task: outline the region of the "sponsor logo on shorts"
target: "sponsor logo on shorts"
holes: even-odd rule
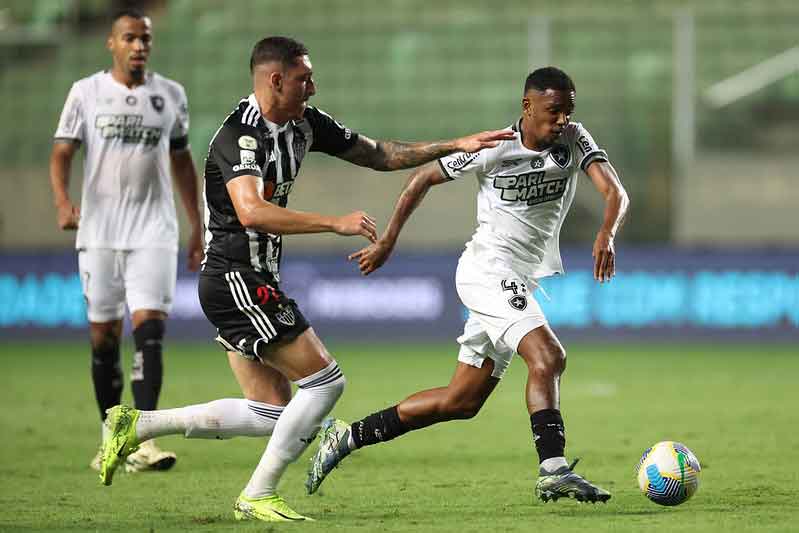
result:
[[[285,307],[280,311],[275,314],[276,319],[281,323],[287,326],[292,326],[295,324],[296,318],[291,307]]]
[[[512,297],[508,300],[509,304],[515,309],[519,311],[525,310],[527,306],[527,298],[521,295],[517,295]]]

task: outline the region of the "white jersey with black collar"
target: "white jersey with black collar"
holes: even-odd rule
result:
[[[559,247],[559,233],[576,191],[578,171],[583,170],[593,161],[607,161],[607,154],[599,148],[587,130],[579,123],[569,123],[559,138],[550,148],[539,152],[528,149],[522,143],[518,121],[510,129],[517,132],[516,139],[500,142],[499,146],[471,154],[457,153],[440,159],[439,163],[444,174],[451,179],[458,179],[468,174],[474,174],[478,179],[477,210],[478,226],[464,254],[488,272],[502,273],[513,272],[532,279],[536,279],[564,272]]]
[[[169,151],[187,148],[189,121],[187,100],[184,88],[176,82],[155,73],[148,73],[143,84],[130,88],[116,81],[108,71],[101,71],[74,83],[66,100],[55,135],[55,141],[79,142],[85,145],[84,173],[82,186],[81,215],[76,240],[76,248],[106,248],[117,249],[162,248],[176,250],[178,242],[178,226],[173,195]]]

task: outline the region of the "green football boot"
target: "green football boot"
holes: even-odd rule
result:
[[[234,516],[236,520],[249,520],[253,519],[268,522],[284,522],[307,521],[314,521],[313,519],[299,514],[289,507],[283,498],[276,494],[262,498],[252,499],[245,496],[243,491],[234,504]]]
[[[136,409],[122,405],[118,405],[107,410],[106,423],[109,429],[109,435],[103,444],[102,456],[100,468],[100,479],[102,484],[107,486],[112,484],[112,480],[114,473],[126,457],[138,449],[139,443],[136,434],[136,423],[140,415],[140,411]]]
[[[352,451],[349,446],[348,441],[350,433],[350,426],[345,421],[330,418],[323,422],[318,450],[311,461],[311,468],[308,473],[305,484],[308,494],[313,494],[319,487],[327,475]]]
[[[571,465],[560,468],[551,473],[541,472],[535,488],[536,496],[544,502],[555,501],[562,497],[572,498],[580,502],[606,502],[611,498],[611,494],[600,487],[594,485],[572,471],[580,459],[576,459]]]

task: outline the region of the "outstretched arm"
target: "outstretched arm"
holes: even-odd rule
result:
[[[437,163],[430,163],[415,171],[410,177],[399,197],[389,222],[383,234],[378,241],[349,256],[349,261],[357,258],[362,275],[367,275],[383,265],[392,252],[401,231],[405,223],[415,209],[420,203],[431,186],[440,184],[449,181]]]
[[[614,241],[616,233],[624,221],[629,205],[629,200],[626,192],[620,181],[616,171],[610,163],[603,161],[591,162],[587,168],[586,172],[605,201],[605,209],[603,222],[599,230],[593,247],[594,269],[594,278],[601,283],[605,281],[610,281],[615,274],[615,250]]]
[[[198,195],[197,176],[190,149],[169,151],[173,175],[191,227],[191,231],[188,243],[188,267],[190,271],[197,271],[203,258],[203,250],[202,246],[200,216],[198,205]]]
[[[292,210],[275,205],[263,199],[258,190],[258,183],[262,178],[250,175],[241,175],[227,182],[226,187],[240,222],[243,226],[262,232],[276,234],[292,234],[332,232],[341,235],[362,235],[372,242],[376,241],[376,223],[366,212],[358,211],[342,216],[329,216]]]
[[[412,168],[456,152],[463,152],[470,153],[496,146],[503,140],[512,140],[516,134],[509,130],[484,131],[483,132],[464,137],[446,141],[423,142],[376,141],[360,134],[355,144],[350,148],[337,156],[354,164],[382,171]]]

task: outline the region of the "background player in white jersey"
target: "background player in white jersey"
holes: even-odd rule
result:
[[[86,298],[92,350],[92,378],[102,421],[108,408],[120,403],[124,377],[120,367],[120,339],[126,302],[130,310],[136,351],[131,374],[131,385],[135,404],[142,409],[156,409],[162,383],[162,342],[175,288],[178,239],[178,226],[171,183],[172,173],[192,227],[188,250],[188,268],[196,271],[202,258],[200,218],[197,203],[197,178],[188,143],[189,116],[185,91],[180,84],[146,70],[152,44],[151,19],[132,9],[114,15],[107,46],[113,57],[113,67],[75,82],[70,90],[57,129],[50,162],[50,171],[59,228],[77,231],[76,245],[83,290]],[[158,449],[152,440],[128,458],[127,470],[169,469],[177,459],[174,453]],[[80,210],[69,198],[68,187],[71,163],[81,144],[86,145]],[[99,471],[100,452],[90,465]]]
[[[459,341],[461,346],[455,373],[447,386],[418,392],[395,405],[349,425],[339,420],[327,420],[307,481],[308,492],[315,492],[327,474],[354,449],[384,441],[439,422],[474,417],[502,377],[515,351],[528,365],[526,401],[539,460],[539,477],[535,493],[544,501],[567,496],[583,501],[607,501],[611,494],[575,474],[564,458],[565,430],[559,407],[559,379],[565,368],[565,352],[533,296],[538,279],[563,272],[559,250],[559,232],[574,195],[579,170],[584,170],[606,201],[605,215],[593,246],[594,276],[598,282],[610,281],[615,272],[614,238],[628,209],[628,197],[606,155],[581,124],[569,122],[575,106],[575,87],[569,76],[555,67],[534,70],[527,78],[522,101],[522,116],[512,127],[516,138],[476,154],[455,154],[415,171],[401,194],[385,232],[377,242],[352,255],[366,276],[382,265],[390,256],[403,225],[430,187],[474,173],[478,181],[478,228],[459,261],[456,277],[457,292],[470,313]]]
[[[361,210],[341,216],[330,216],[287,209],[288,198],[306,155],[314,150],[381,171],[413,167],[459,151],[472,152],[497,145],[497,141],[514,138],[509,131],[486,132],[449,141],[408,143],[374,140],[350,130],[307,102],[316,92],[308,49],[290,37],[267,37],[256,43],[249,62],[254,92],[240,101],[219,128],[210,145],[204,173],[206,213],[206,255],[198,287],[203,312],[217,329],[218,338],[245,398],[228,398],[174,409],[143,411],[123,406],[112,407],[109,414],[110,437],[105,442],[100,480],[109,486],[121,458],[135,450],[141,440],[172,434],[211,439],[239,436],[272,436],[248,483],[234,503],[235,518],[269,521],[302,521],[308,518],[292,510],[276,491],[286,468],[304,451],[344,390],[345,377],[294,301],[281,290],[279,273],[283,234],[324,233],[360,235],[376,241],[375,222]],[[296,394],[291,398],[291,382],[297,385]]]

